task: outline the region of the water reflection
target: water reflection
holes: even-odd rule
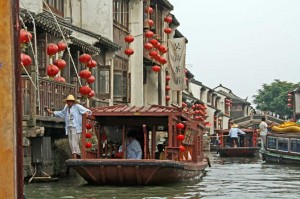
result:
[[[214,154],[209,154],[212,164],[212,168],[208,168],[203,177],[198,180],[191,181],[164,186],[140,187],[115,187],[109,186],[101,187],[86,185],[85,181],[78,176],[62,179],[60,182],[47,184],[33,184],[25,185],[25,190],[27,198],[34,199],[49,199],[66,198],[87,199],[110,198],[134,198],[157,199],[168,199],[187,198],[191,199],[202,198],[220,198],[225,199],[244,198],[299,198],[300,175],[300,168],[293,166],[283,166],[275,164],[267,164],[256,158],[221,158]]]

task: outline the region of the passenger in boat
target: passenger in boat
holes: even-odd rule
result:
[[[136,140],[136,132],[134,131],[129,131],[127,134],[128,141],[127,142],[127,159],[142,159],[142,151],[141,146],[138,140]]]
[[[237,124],[233,124],[231,127],[230,131],[229,132],[230,140],[231,138],[232,147],[237,148],[235,147],[239,146],[238,138],[239,134],[243,135],[246,133],[242,131],[243,130],[238,129],[238,125]]]
[[[162,144],[158,144],[157,147],[158,151],[156,152],[155,153],[155,159],[157,159],[161,160],[165,159],[164,156],[165,158],[164,153],[164,145]]]
[[[73,95],[69,95],[65,100],[66,104],[62,111],[51,111],[50,109],[46,109],[46,111],[50,114],[54,114],[54,116],[64,118],[65,120],[65,127],[66,135],[68,135],[69,142],[72,153],[72,158],[75,159],[80,158],[81,151],[79,146],[82,130],[82,115],[84,114],[89,115],[93,113],[88,109],[79,104],[79,103],[75,98]]]
[[[264,151],[266,147],[265,148],[266,142],[266,136],[268,132],[268,126],[266,122],[266,118],[264,117],[262,117],[261,122],[259,125],[259,130],[261,141],[261,150]]]

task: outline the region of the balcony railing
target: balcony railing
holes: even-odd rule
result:
[[[77,91],[76,85],[72,84],[56,82],[52,80],[40,77],[37,85],[39,89],[39,93],[33,86],[28,76],[22,76],[22,96],[23,112],[23,116],[28,116],[32,115],[32,111],[35,110],[35,115],[40,116],[45,116],[45,107],[54,110],[58,110],[63,108],[64,104],[63,100],[70,94],[76,95]],[[33,110],[33,106],[35,106]]]

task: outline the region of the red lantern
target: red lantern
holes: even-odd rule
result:
[[[126,41],[124,42],[130,43],[134,41],[134,37],[131,35],[127,35],[128,36],[125,36],[124,40]]]
[[[291,102],[292,100],[293,99],[288,99],[288,102]]]
[[[148,42],[150,43],[154,46],[155,46],[159,43],[158,42],[156,39],[152,39]]]
[[[91,91],[91,88],[90,87],[86,85],[87,86],[84,86],[80,87],[80,91],[79,89],[80,94],[84,95],[88,95]]]
[[[149,14],[153,13],[153,8],[149,6],[150,7],[146,7],[145,9],[145,13],[149,13]]]
[[[88,63],[92,58],[91,55],[87,54],[83,53],[85,54],[83,54],[79,57],[79,61],[84,64]]]
[[[55,76],[54,81],[64,83],[66,82],[65,78],[64,78],[60,76],[61,77],[56,77]]]
[[[197,107],[194,105],[193,104],[192,109],[195,109]]]
[[[171,23],[172,21],[172,17],[170,16],[166,16],[164,19],[165,22],[167,23]]]
[[[190,80],[186,77],[185,80],[186,81]]]
[[[92,129],[92,124],[90,123],[86,123],[86,129],[89,129],[87,130]]]
[[[95,96],[95,93],[92,89],[91,91],[88,95],[88,98],[91,98]]]
[[[159,62],[162,64],[166,64],[167,62],[167,61],[164,57],[160,57]]]
[[[58,48],[58,52],[65,51],[65,50],[67,47],[66,43],[65,43],[62,41],[61,41],[57,43]]]
[[[50,57],[51,56],[55,55],[58,51],[58,46],[56,44],[52,43],[50,43],[47,47],[47,53]]]
[[[168,91],[172,88],[168,85],[166,87],[167,92]]]
[[[184,140],[184,135],[180,134],[177,136],[177,140],[182,141]]]
[[[86,133],[86,138],[92,138],[92,134],[90,133]]]
[[[91,77],[92,73],[88,70],[83,70],[79,72],[79,76],[84,79],[89,79],[87,78]]]
[[[151,50],[153,47],[154,46],[150,43],[146,43],[144,46],[145,49],[147,50]]]
[[[292,97],[292,94],[290,93],[288,93],[288,97]]]
[[[95,82],[95,78],[92,74],[88,79],[87,77],[87,82],[90,84]]]
[[[290,103],[286,104],[290,107],[294,106]]]
[[[91,59],[87,64],[86,66],[90,68],[93,68],[97,66],[97,62],[95,60]]]
[[[166,101],[169,101],[171,99],[170,96],[166,95]]]
[[[179,145],[179,148],[180,152],[184,152],[185,151],[185,147],[181,145],[180,147]]]
[[[159,49],[161,45],[160,41],[159,43],[158,41],[157,44],[155,46],[156,49]]]
[[[171,79],[171,78],[168,74],[166,77],[166,81],[170,81]]]
[[[161,53],[166,53],[168,51],[166,47],[162,45],[160,45],[158,49]]]
[[[164,31],[166,34],[170,34],[172,31],[172,29],[168,27],[164,29]]]
[[[185,126],[183,125],[185,124],[179,123],[176,125],[176,128],[180,130],[184,129]]]
[[[152,67],[152,71],[156,72],[160,72],[161,69],[160,66],[155,65],[155,66]]]
[[[161,57],[158,55],[154,57],[153,58],[158,62],[160,62]]]
[[[134,53],[133,49],[129,48],[127,48],[124,52],[126,55],[131,56],[133,53],[134,55]]]
[[[154,21],[150,19],[148,20],[148,24],[151,28],[154,24]]]
[[[19,40],[20,38],[20,43],[29,43],[32,39],[32,34],[29,32],[23,29],[21,29],[20,31]]]
[[[155,51],[151,51],[150,53],[149,51],[149,56],[152,57],[156,57],[158,54],[159,53]],[[151,45],[152,45],[152,44],[151,43]]]
[[[153,37],[154,33],[151,31],[147,31],[145,34],[146,39],[147,38],[149,38]]]
[[[58,59],[54,61],[54,65],[55,65],[61,70],[65,68],[66,64],[65,60],[61,59]]]
[[[48,64],[47,71],[48,76],[52,77],[56,76],[59,72],[59,68],[56,66],[52,64],[50,64],[49,66]]]
[[[32,61],[31,57],[29,55],[22,53],[21,54],[21,63],[24,64],[22,65],[26,67],[27,66],[31,65]]]
[[[86,142],[86,148],[91,148],[92,147],[92,143],[90,142]]]

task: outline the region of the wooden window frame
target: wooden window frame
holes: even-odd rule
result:
[[[112,81],[111,80],[111,66],[109,65],[100,65],[102,66],[97,66],[99,67],[98,70],[98,82],[97,84],[98,88],[98,92],[97,97],[101,99],[110,99],[111,91],[111,90],[110,86]],[[100,77],[100,72],[103,71],[108,71],[108,79],[109,77],[108,84],[108,93],[101,93],[100,84],[101,84]]]
[[[46,2],[52,11],[54,13],[59,16],[64,17],[64,4],[65,4],[64,0],[46,0]],[[60,3],[62,8],[60,9],[57,7],[58,3],[59,5]],[[47,10],[47,8],[43,3],[43,6],[44,10]]]
[[[113,17],[114,25],[118,27],[123,30],[128,31],[129,29],[129,10],[130,12],[129,5],[129,0],[113,0]],[[117,8],[118,2],[120,6],[118,7]]]

